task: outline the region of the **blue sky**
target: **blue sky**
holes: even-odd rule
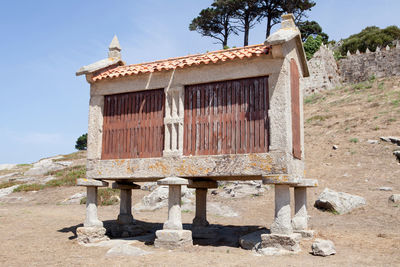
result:
[[[2,56],[0,62],[0,120],[0,163],[29,163],[48,156],[73,152],[76,138],[87,131],[87,123],[89,92],[89,86],[83,76],[76,77],[75,72],[81,67],[106,57],[108,46],[114,34],[118,36],[122,49],[123,59],[129,64],[197,53],[220,49],[220,45],[209,39],[188,30],[189,23],[201,10],[210,4],[213,0],[148,0],[144,1],[132,0],[122,1],[84,0],[46,1],[42,0],[28,1],[3,1],[1,2],[0,19],[0,52]],[[378,1],[366,0],[316,0],[317,4],[309,14],[309,19],[318,21],[330,38],[337,40],[358,32],[367,26],[375,25],[381,27],[400,24],[398,13],[400,6],[400,0],[382,0]],[[265,26],[261,23],[250,32],[250,45],[264,42]],[[229,46],[242,46],[242,35],[229,40]]]

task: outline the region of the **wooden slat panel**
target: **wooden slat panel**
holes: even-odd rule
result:
[[[164,91],[160,89],[158,90],[144,91],[131,93],[111,95],[105,96],[103,127],[102,159],[116,159],[146,157],[161,157],[164,146],[164,125],[163,121],[164,115]]]
[[[293,157],[301,160],[301,151],[300,128],[300,111],[299,80],[299,73],[296,61],[292,58],[290,65],[291,90],[291,98],[292,120],[292,135]]]
[[[268,113],[269,104],[268,95],[268,77],[253,78],[186,86],[185,91],[184,148],[184,155],[204,155],[227,154],[257,153],[268,152],[268,147],[269,134]]]

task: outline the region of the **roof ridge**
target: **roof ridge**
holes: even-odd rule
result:
[[[153,61],[151,61],[139,63],[127,65],[124,66],[127,67],[132,67],[142,65],[146,65],[156,63],[160,63],[173,60],[178,60],[188,58],[192,58],[194,57],[207,55],[212,54],[217,54],[225,52],[230,52],[245,49],[258,47],[262,46],[266,46],[263,43],[261,44],[251,45],[247,46],[224,49],[212,51],[200,54],[194,54],[183,56],[177,57],[173,57],[165,59]]]

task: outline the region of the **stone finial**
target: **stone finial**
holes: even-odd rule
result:
[[[372,52],[368,49],[370,48],[367,48],[366,51],[367,55],[368,54]]]
[[[356,55],[360,55],[360,52],[357,48]]]
[[[400,49],[400,41],[398,40],[396,44],[396,49]]]
[[[108,55],[109,58],[121,58],[121,52],[120,54],[121,48],[118,39],[116,35],[115,34],[109,46],[109,50]]]
[[[388,44],[385,49],[387,50],[385,51],[390,51],[390,48]]]
[[[296,26],[294,20],[294,15],[291,13],[287,14],[285,14],[280,17],[282,18],[281,27],[283,29],[292,28],[296,28]]]
[[[351,56],[351,54],[349,50],[347,52],[347,56]]]
[[[375,52],[380,52],[381,50],[379,46],[378,45]]]

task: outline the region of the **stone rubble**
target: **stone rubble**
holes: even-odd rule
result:
[[[333,242],[329,240],[317,239],[316,239],[311,248],[312,248],[312,253],[313,255],[326,257],[327,256],[336,254],[336,252],[335,247]]]
[[[396,203],[394,204],[400,203],[400,194],[394,194],[389,197],[389,202]]]
[[[382,191],[391,191],[394,189],[391,187],[380,187],[379,190]]]
[[[319,196],[314,205],[318,209],[331,211],[340,214],[345,214],[351,211],[356,208],[357,208],[366,204],[366,200],[362,197],[342,192],[337,192],[332,190],[326,187],[323,192]]]

